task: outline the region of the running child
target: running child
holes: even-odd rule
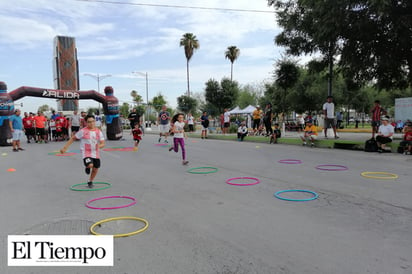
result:
[[[138,145],[139,143],[142,139],[143,132],[142,131],[140,128],[140,123],[136,123],[135,125],[134,123],[134,128],[132,129],[131,134],[133,135],[134,143],[134,151],[137,151],[138,149]]]
[[[65,145],[60,151],[61,153],[65,153],[71,144],[76,140],[81,140],[80,145],[81,150],[86,174],[90,175],[88,182],[88,187],[91,188],[93,187],[93,181],[98,172],[101,165],[100,158],[100,152],[99,150],[105,146],[105,142],[103,134],[100,129],[96,128],[95,119],[93,115],[88,115],[84,118],[87,124],[87,127],[81,129],[73,135]]]
[[[182,152],[182,163],[183,165],[187,165],[189,163],[186,159],[186,155],[184,138],[186,137],[187,139],[187,136],[184,130],[185,123],[184,120],[184,115],[183,113],[179,113],[174,116],[172,121],[174,121],[173,126],[174,139],[173,140],[173,146],[169,148],[169,151],[174,150],[177,154],[178,150],[178,146],[180,145]]]

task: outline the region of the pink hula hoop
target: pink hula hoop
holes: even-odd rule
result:
[[[252,177],[236,177],[228,179],[226,181],[227,184],[239,186],[248,186],[255,185],[261,182],[260,181],[260,180],[256,178]],[[255,180],[255,182],[251,183],[244,184],[234,183],[233,183],[230,181],[239,180],[241,179],[246,179]]]
[[[339,165],[320,165],[316,166],[316,169],[320,170],[333,171],[341,171],[348,170],[348,167],[347,166]]]
[[[106,197],[101,197],[93,199],[89,201],[85,204],[86,206],[87,207],[93,209],[107,210],[114,209],[118,209],[132,206],[132,205],[136,204],[136,200],[134,197],[126,196],[104,196]],[[95,207],[90,205],[90,203],[94,202],[94,201],[106,199],[110,199],[113,198],[121,198],[128,199],[132,200],[132,202],[128,204],[119,206],[111,207]]]
[[[288,164],[301,164],[302,162],[301,160],[295,159],[283,159],[278,161],[279,163]]]

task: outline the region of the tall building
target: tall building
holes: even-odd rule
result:
[[[53,64],[54,86],[55,89],[64,90],[79,90],[79,73],[77,55],[77,51],[74,37],[56,36],[54,39],[54,53]],[[58,111],[70,111],[77,110],[79,105],[78,100],[71,100],[61,99],[57,101]]]

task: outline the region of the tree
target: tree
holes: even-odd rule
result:
[[[225,54],[225,58],[230,60],[231,64],[231,81],[233,81],[233,64],[235,60],[239,57],[240,53],[240,49],[239,49],[235,46],[229,46],[226,51]]]
[[[198,103],[196,99],[195,98],[183,95],[177,98],[178,108],[181,111],[187,114],[187,113],[192,112],[190,113],[195,113],[196,109],[197,109]]]
[[[331,0],[310,0],[306,1],[294,0],[268,0],[268,4],[276,9],[278,23],[284,30],[275,38],[276,44],[287,47],[287,52],[293,55],[320,53],[329,67],[329,85],[331,87],[334,56],[340,55],[338,65],[345,77],[361,84],[368,84],[371,80],[381,89],[391,89],[398,88],[403,89],[412,87],[412,30],[411,1],[396,1],[384,0],[380,1],[358,0],[343,0],[339,1]]]
[[[130,94],[132,98],[133,101],[138,105],[140,105],[143,101],[143,99],[141,95],[139,95],[137,91],[133,90],[132,90]]]
[[[152,101],[149,103],[157,110],[155,111],[160,112],[163,105],[166,105],[167,103],[162,94],[160,92],[157,96],[153,97]]]
[[[288,104],[286,98],[288,94],[288,90],[296,85],[296,84],[299,79],[299,68],[295,62],[289,59],[284,58],[277,62],[276,66],[275,75],[276,79],[275,81],[276,85],[280,87],[283,92],[278,94],[278,106],[277,108],[280,113],[286,114],[290,109],[290,104]]]
[[[124,117],[128,117],[129,113],[130,105],[128,103],[124,102],[120,107],[119,110],[120,114]]]
[[[211,105],[215,107],[220,114],[225,108],[232,108],[238,97],[239,93],[239,88],[238,83],[227,78],[223,78],[220,83],[213,79],[209,79],[206,83],[205,94],[206,103]]]
[[[183,46],[184,48],[185,55],[187,60],[187,94],[190,98],[190,94],[189,75],[189,62],[191,59],[195,50],[197,50],[200,46],[199,42],[196,37],[196,36],[191,33],[185,33],[181,39],[180,42],[180,46]]]
[[[256,104],[258,100],[257,94],[247,88],[245,88],[245,87],[240,90],[238,98],[235,104],[236,105],[243,109],[249,105],[256,105]]]
[[[50,108],[49,105],[45,104],[46,105],[39,106],[38,109],[39,112],[44,112],[42,113],[49,111]]]

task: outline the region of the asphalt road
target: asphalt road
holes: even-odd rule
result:
[[[156,135],[145,135],[138,152],[122,151],[102,152],[102,166],[96,181],[112,183],[112,188],[98,191],[82,192],[70,190],[70,186],[87,181],[80,155],[68,156],[48,155],[61,147],[63,143],[35,144],[24,144],[25,152],[12,152],[10,147],[0,147],[0,209],[1,247],[0,252],[0,273],[240,273],[297,273],[330,274],[371,273],[403,274],[412,273],[412,157],[395,153],[383,154],[283,145],[275,145],[230,141],[187,139],[188,166],[182,166],[180,153],[168,152],[167,147],[157,146]],[[151,224],[145,232],[129,237],[115,239],[114,267],[7,267],[7,235],[20,234],[87,234],[90,225],[100,220],[119,216],[134,216],[146,219]],[[137,198],[137,205],[115,210],[95,210],[84,207],[85,202],[91,199],[111,195],[127,195]],[[320,198],[307,202],[294,202],[277,199],[273,193],[288,189],[302,189],[316,192]],[[101,233],[124,233],[142,227],[140,223],[117,221],[102,227]],[[257,177],[261,183],[251,186],[235,186],[224,183],[229,177]],[[387,180],[364,178],[360,174],[365,171],[394,173],[400,178]],[[187,172],[188,167],[217,167],[219,172],[207,174],[192,174]],[[131,135],[125,135],[126,141],[108,141],[106,147],[131,147]],[[317,170],[316,166],[324,164],[347,166],[348,170],[340,171]],[[304,193],[291,193],[284,196],[298,199],[311,197]],[[277,162],[283,159],[299,159],[302,164],[284,164]],[[111,206],[125,201],[98,201],[99,206]],[[69,150],[78,152],[78,143],[74,143]],[[8,168],[15,168],[16,172],[7,172]],[[239,179],[239,183],[252,182]]]

